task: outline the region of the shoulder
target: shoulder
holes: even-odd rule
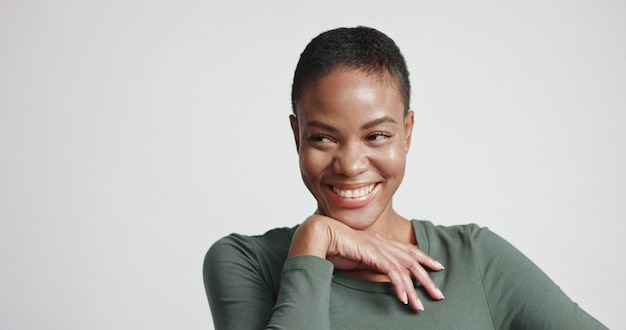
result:
[[[265,256],[272,256],[279,257],[287,254],[293,233],[297,227],[291,228],[276,228],[269,231],[262,235],[257,235],[251,236],[234,233],[224,237],[215,242],[208,250],[206,260],[217,259],[225,258],[229,259],[234,258],[262,258]]]
[[[242,280],[263,283],[276,289],[280,279],[280,275],[287,256],[293,233],[297,227],[292,228],[277,228],[269,231],[262,235],[252,236],[237,234],[231,234],[218,240],[209,249],[204,259],[203,272],[207,289],[215,283],[234,281],[240,285]]]
[[[417,221],[417,225],[421,225],[429,244],[429,252],[434,253],[441,253],[447,251],[454,251],[455,254],[473,259],[481,269],[490,265],[499,265],[494,269],[504,269],[535,268],[531,261],[519,250],[506,240],[486,227],[475,224],[448,226],[435,225],[427,221]]]
[[[429,241],[438,240],[453,241],[463,245],[484,244],[488,244],[492,241],[501,239],[498,235],[491,231],[489,228],[480,226],[474,223],[448,226],[440,225],[436,225],[429,221],[425,220],[412,220],[416,232],[421,231],[426,235]]]
[[[450,226],[436,225],[429,221],[423,220],[412,220],[417,239],[422,250],[434,257],[445,253],[454,252],[456,255],[475,258],[479,256],[483,258],[501,257],[506,259],[506,255],[515,254],[519,253],[511,244],[488,228],[480,226],[474,223]]]

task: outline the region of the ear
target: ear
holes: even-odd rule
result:
[[[409,110],[404,119],[404,144],[405,150],[408,154],[409,147],[410,148],[412,132],[414,124],[414,112],[410,110]]]
[[[297,150],[299,154],[300,137],[299,131],[298,120],[296,116],[294,115],[290,115],[289,117],[294,138]]]

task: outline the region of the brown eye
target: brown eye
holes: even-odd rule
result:
[[[391,134],[384,132],[375,132],[367,136],[367,139],[370,141],[374,141],[383,140],[387,138],[391,137]]]
[[[320,134],[316,134],[308,137],[308,140],[312,142],[332,142],[332,140],[327,136]]]

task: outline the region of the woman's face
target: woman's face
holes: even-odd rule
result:
[[[299,155],[301,172],[305,184],[318,201],[318,213],[338,220],[355,229],[375,229],[374,225],[383,226],[387,221],[377,221],[397,216],[392,208],[392,198],[403,178],[407,151],[409,147],[413,121],[413,112],[404,115],[404,102],[391,75],[368,74],[357,69],[346,69],[340,68],[331,72],[316,85],[305,92],[297,104],[297,118],[292,116],[291,122]]]

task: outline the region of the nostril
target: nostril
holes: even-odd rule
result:
[[[362,173],[368,169],[369,163],[368,159],[364,155],[359,153],[360,154],[346,154],[337,156],[334,161],[333,168],[336,173],[344,175],[348,177],[357,175]]]

